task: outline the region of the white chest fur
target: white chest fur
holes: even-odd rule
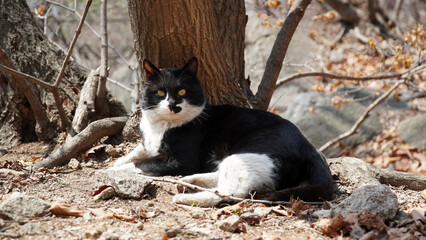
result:
[[[158,151],[161,145],[161,144],[164,134],[169,127],[168,123],[164,121],[160,121],[154,122],[149,119],[149,114],[143,114],[140,124],[140,126],[143,136],[143,144],[145,148],[145,149],[150,156],[154,156],[158,155]]]

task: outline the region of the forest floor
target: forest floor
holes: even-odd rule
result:
[[[174,183],[156,182],[152,183],[155,190],[151,190],[140,200],[123,199],[115,196],[107,200],[95,200],[90,194],[100,186],[96,183],[95,172],[107,168],[112,165],[114,159],[101,151],[88,154],[81,163],[79,169],[75,166],[66,166],[20,176],[2,178],[0,200],[6,200],[12,192],[21,192],[51,202],[61,202],[72,209],[65,210],[63,215],[50,213],[43,217],[31,218],[25,218],[18,220],[0,220],[0,235],[6,239],[18,238],[23,239],[98,239],[165,239],[176,237],[173,239],[329,239],[333,234],[326,235],[314,225],[319,220],[311,216],[313,212],[319,209],[327,208],[327,204],[302,206],[296,202],[292,205],[284,206],[266,206],[262,204],[251,204],[226,206],[222,208],[201,208],[194,206],[183,206],[172,203],[172,196],[178,192]],[[43,156],[45,152],[49,150],[49,145],[45,143],[26,143],[11,149],[0,160],[0,165],[20,171],[25,167]],[[417,207],[425,207],[424,200],[421,196],[421,192],[391,187],[393,191],[398,197],[400,209],[406,211]],[[255,216],[241,221],[234,233],[222,229],[225,219],[235,215],[243,216],[246,212],[253,212]],[[388,229],[399,229],[399,235],[408,239],[412,239],[413,230],[405,226],[396,227],[402,220],[387,222]],[[121,144],[114,148],[119,154],[132,148],[132,144]],[[74,212],[80,212],[81,216],[67,216]],[[340,236],[341,232],[337,230],[335,236]]]

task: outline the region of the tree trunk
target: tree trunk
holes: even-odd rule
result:
[[[210,103],[215,104],[233,104],[243,106],[249,106],[247,98],[240,86],[245,82],[244,75],[244,37],[247,18],[245,14],[244,0],[217,0],[213,1],[207,0],[200,1],[194,0],[173,1],[167,0],[149,0],[143,1],[129,0],[129,12],[132,30],[135,41],[135,48],[140,66],[145,58],[160,67],[182,67],[187,60],[196,55],[200,62],[198,72],[198,77]],[[146,74],[142,74],[143,82]]]
[[[65,56],[65,54],[48,40],[36,22],[25,0],[0,0],[0,49],[5,55],[1,63],[5,65],[12,65],[17,70],[35,77],[50,83],[54,82],[58,74]],[[27,125],[31,125],[36,126],[34,116],[30,118],[23,112],[28,112],[34,115],[40,114],[40,108],[44,108],[45,113],[52,124],[49,125],[54,128],[59,125],[59,118],[52,94],[48,90],[27,82],[20,84],[19,80],[10,77],[6,77],[9,83],[10,89],[9,93],[16,95],[11,98],[21,99],[25,102],[19,103],[20,107],[7,109],[9,115],[24,116],[23,122]],[[66,69],[60,88],[62,101],[69,118],[77,105],[78,99],[78,92],[84,82],[86,75],[75,62],[70,62]],[[35,109],[33,105],[27,104],[31,101],[25,91],[32,91],[28,93],[42,104]],[[35,128],[16,133],[21,140],[27,135],[35,134]],[[0,117],[0,131],[5,126],[3,121]],[[9,64],[4,61],[7,57]]]

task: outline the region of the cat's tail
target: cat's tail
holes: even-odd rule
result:
[[[331,200],[332,198],[335,187],[329,167],[323,154],[314,148],[308,150],[306,157],[309,159],[305,159],[306,167],[306,173],[309,178],[306,185],[301,185],[296,187],[284,189],[282,190],[267,194],[264,198],[268,200],[278,201],[279,200],[290,200],[291,197],[300,199],[306,201],[320,201]]]

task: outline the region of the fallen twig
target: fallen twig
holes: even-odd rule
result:
[[[154,181],[165,182],[177,184],[191,189],[197,191],[205,191],[214,193],[225,201],[235,201],[233,202],[249,201],[253,203],[258,203],[272,205],[287,205],[291,203],[288,201],[273,201],[257,199],[247,199],[226,195],[220,194],[217,190],[211,189],[206,188],[195,185],[181,181],[164,177],[144,176],[151,179]],[[325,203],[323,202],[303,202],[303,204],[310,205],[321,205]]]

